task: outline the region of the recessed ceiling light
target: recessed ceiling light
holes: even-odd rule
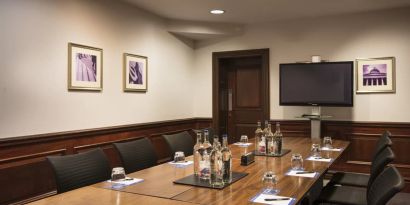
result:
[[[225,11],[220,9],[214,9],[209,12],[212,14],[221,14],[225,13]]]

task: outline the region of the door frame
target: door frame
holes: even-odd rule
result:
[[[213,127],[216,133],[220,134],[219,131],[219,124],[220,120],[219,111],[219,100],[220,102],[219,96],[220,88],[219,84],[220,78],[220,69],[224,69],[220,65],[221,58],[222,59],[236,58],[243,57],[251,57],[260,56],[262,59],[262,80],[266,86],[264,95],[266,96],[264,102],[266,106],[264,106],[264,112],[263,110],[265,120],[270,120],[270,87],[269,64],[269,48],[265,48],[263,49],[239,50],[233,51],[213,52],[212,55],[212,111]]]

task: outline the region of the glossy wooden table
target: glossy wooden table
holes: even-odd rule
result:
[[[260,156],[256,157],[255,162],[247,166],[240,166],[240,157],[243,152],[254,150],[254,143],[246,149],[235,145],[230,145],[233,156],[233,171],[250,173],[248,175],[235,183],[221,190],[220,190],[173,184],[174,180],[193,174],[193,166],[191,165],[184,168],[176,168],[172,165],[166,163],[130,174],[129,177],[142,178],[143,182],[128,186],[118,191],[110,190],[110,183],[104,182],[58,195],[38,201],[34,204],[162,204],[232,204],[236,205],[241,204],[252,204],[249,200],[263,189],[261,178],[265,171],[270,170],[276,173],[278,177],[278,182],[277,187],[280,191],[279,195],[283,196],[294,197],[299,202],[319,178],[309,178],[289,176],[284,175],[290,169],[291,165],[290,161],[292,153],[300,153],[304,158],[308,157],[310,153],[311,141],[309,138],[294,138],[284,138],[284,148],[293,150],[291,152],[282,157],[266,157]],[[324,162],[316,162],[304,160],[304,166],[306,170],[319,172],[322,176],[331,164]],[[323,152],[323,155],[331,158],[336,159],[340,156],[342,152]],[[347,148],[348,142],[335,140],[333,143],[334,147]],[[192,156],[187,158],[192,160]]]
[[[254,143],[246,149],[235,145],[230,145],[233,156],[233,171],[250,173],[249,175],[235,183],[221,190],[210,189],[190,186],[173,184],[176,179],[193,174],[193,165],[183,168],[176,168],[172,165],[166,163],[154,167],[130,174],[127,176],[144,179],[144,182],[129,186],[119,191],[124,192],[165,198],[200,204],[250,204],[249,200],[264,188],[261,179],[264,172],[268,170],[274,171],[278,176],[278,182],[277,187],[280,191],[279,195],[287,196],[296,198],[297,202],[306,194],[318,178],[309,178],[289,176],[284,175],[290,169],[291,165],[290,161],[292,153],[300,153],[305,158],[309,156],[312,141],[308,138],[284,138],[284,148],[293,150],[291,152],[282,157],[268,157],[258,156],[253,164],[246,166],[240,166],[240,157],[242,153],[254,150]],[[326,172],[331,163],[323,162],[316,162],[304,160],[304,166],[306,170],[319,172],[321,176]],[[336,159],[340,156],[342,152],[323,152],[323,155]],[[348,142],[334,140],[334,147],[347,148]],[[109,183],[100,183],[93,186],[102,188],[111,186]],[[192,160],[192,156],[187,159]]]
[[[193,173],[193,165],[190,165],[185,168],[175,168],[174,166],[167,163],[166,163],[147,169],[126,175],[129,177],[144,179],[144,181],[133,185],[127,186],[119,191],[158,197],[170,199],[192,188],[191,186],[183,186],[174,184],[173,181]],[[111,187],[111,183],[104,182],[97,184],[93,186],[103,188],[107,188]],[[188,158],[188,160],[192,160],[192,156]]]
[[[149,204],[172,205],[192,205],[192,203],[187,203],[173,200],[147,196],[122,192],[111,190],[92,187],[88,186],[68,192],[50,197],[32,203],[30,204],[37,205],[55,205],[59,204],[82,205],[109,205],[132,204]]]

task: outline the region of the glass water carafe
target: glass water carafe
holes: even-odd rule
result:
[[[210,178],[210,157],[207,150],[203,148],[201,154],[201,160],[199,162],[199,178],[202,180],[209,180]]]
[[[261,123],[259,120],[257,123],[257,128],[255,132],[255,153],[258,154],[265,154],[266,148],[264,136],[263,131],[261,128]]]
[[[226,183],[231,183],[232,179],[232,155],[230,150],[228,146],[228,140],[227,135],[224,135],[223,138],[223,144],[221,152],[222,153],[223,169],[223,182]]]
[[[199,176],[200,171],[200,167],[199,164],[201,160],[201,153],[203,149],[202,141],[201,137],[201,133],[199,131],[197,134],[196,144],[194,145],[193,152],[194,170],[194,174],[195,176]]]
[[[208,130],[205,130],[204,132],[203,147],[203,148],[207,150],[208,154],[210,154],[212,149],[212,146],[209,141],[209,134]]]
[[[273,155],[274,153],[274,147],[273,138],[273,134],[271,130],[271,126],[269,123],[268,126],[265,136],[266,151],[266,155]]]
[[[280,129],[280,124],[278,121],[276,124],[276,130],[273,136],[273,154],[276,155],[280,155],[282,152],[282,142],[283,136]]]
[[[223,178],[223,164],[222,155],[221,151],[218,146],[219,142],[218,143],[217,138],[214,138],[213,146],[210,156],[210,173],[211,171],[210,182],[211,186],[216,187],[221,187],[224,185]]]

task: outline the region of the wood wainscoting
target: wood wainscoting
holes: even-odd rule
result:
[[[143,137],[148,137],[154,145],[160,163],[170,160],[170,154],[166,145],[160,135],[169,134],[187,130],[210,127],[212,123],[212,118],[191,118],[187,119],[164,121],[94,129],[10,138],[0,140],[0,182],[5,187],[0,193],[0,204],[7,204],[15,202],[25,202],[35,199],[55,194],[55,184],[53,174],[51,169],[45,160],[45,156],[72,154],[99,147],[103,149],[110,161],[112,167],[120,166],[120,159],[112,146],[112,142],[122,142],[129,141]],[[322,121],[322,136],[328,135],[334,138],[350,141],[350,145],[339,160],[331,168],[332,170],[361,172],[368,173],[373,149],[378,138],[383,131],[388,130],[392,133],[393,147],[396,157],[394,164],[405,178],[406,182],[405,192],[410,192],[410,123],[364,122],[330,121]],[[271,123],[280,122],[284,137],[310,137],[310,121],[304,120],[271,120]]]
[[[46,161],[47,156],[72,154],[81,152],[100,147],[106,154],[112,167],[121,166],[119,157],[112,144],[115,142],[124,142],[133,140],[144,137],[148,137],[153,144],[160,163],[170,160],[170,154],[167,145],[160,135],[169,134],[201,128],[210,127],[212,122],[211,118],[191,118],[185,119],[175,120],[147,123],[119,126],[94,129],[56,133],[29,136],[8,138],[0,140],[0,183],[3,187],[0,192],[0,204],[8,204],[16,202],[22,203],[45,197],[56,193],[55,183],[52,170]]]

